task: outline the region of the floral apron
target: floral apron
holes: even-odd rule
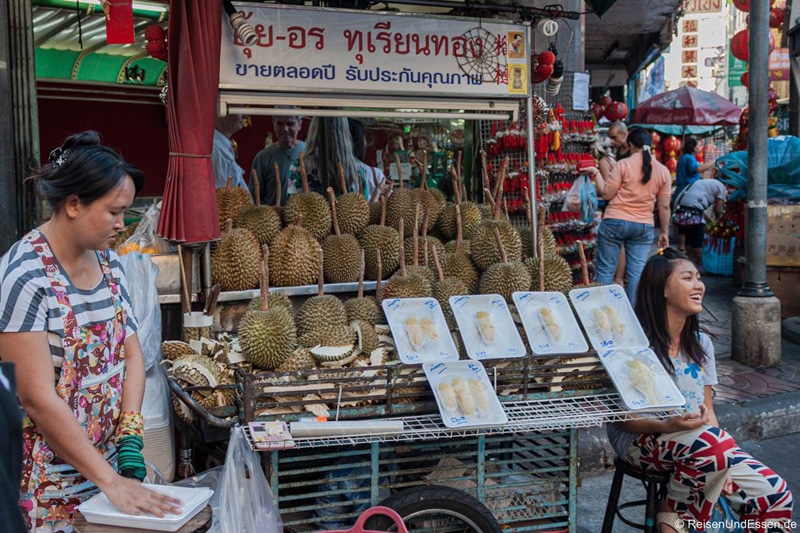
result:
[[[733,478],[734,493],[725,497],[732,507],[739,513],[740,521],[773,522],[776,531],[789,532],[787,522],[792,516],[792,497],[785,480],[738,447],[733,438],[722,429],[706,425],[698,429],[674,433],[640,435],[630,447],[626,459],[629,463],[648,469],[671,472],[667,488],[667,501],[683,520],[688,521],[690,531],[705,531],[697,522],[710,522],[728,474]],[[700,365],[675,358],[673,380],[686,399],[685,409],[691,413],[698,413],[705,397],[704,368]],[[764,529],[758,528],[756,533],[762,533]]]
[[[77,420],[98,452],[113,465],[116,460],[116,451],[113,442],[121,407],[124,372],[124,347],[126,332],[126,319],[118,286],[114,281],[109,264],[101,251],[97,253],[104,279],[110,291],[114,312],[114,320],[87,326],[79,326],[67,293],[69,282],[60,270],[46,239],[35,230],[24,237],[40,256],[55,296],[64,325],[63,363],[57,385],[57,393],[72,409]],[[23,466],[20,505],[29,530],[37,533],[52,532],[71,533],[74,509],[78,504],[98,492],[98,488],[69,465],[55,455],[33,421],[26,416],[23,423]]]

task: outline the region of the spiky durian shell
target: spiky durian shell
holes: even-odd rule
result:
[[[516,261],[515,262],[497,263],[491,266],[482,274],[479,289],[480,293],[485,294],[499,294],[503,296],[508,303],[512,303],[512,293],[519,291],[526,291],[530,290],[531,284],[531,279],[529,271],[522,262]]]
[[[501,261],[501,257],[494,234],[494,228],[498,228],[508,262],[521,261],[522,246],[519,234],[507,221],[486,220],[480,224],[471,238],[470,255],[474,263],[481,271],[485,271],[490,266]]]
[[[399,234],[397,230],[389,226],[369,225],[358,236],[359,242],[364,250],[365,256],[365,279],[375,280],[377,276],[377,250],[381,250],[382,278],[387,279],[396,271],[400,263],[400,257],[399,253],[400,243]]]
[[[357,239],[354,235],[344,233],[340,235],[329,235],[322,241],[322,246],[324,258],[323,267],[325,281],[329,283],[345,283],[358,281],[360,274],[360,257],[361,247]]]
[[[414,196],[415,202],[419,203],[422,207],[420,217],[419,231],[422,232],[423,228],[422,228],[425,215],[427,214],[428,220],[426,232],[432,231],[435,226],[439,215],[440,206],[429,190],[419,189],[414,189]]]
[[[381,212],[381,206],[380,202],[370,202],[369,207],[369,225],[375,225],[379,224]]]
[[[456,249],[456,240],[451,240],[444,245],[446,253],[454,253]],[[468,254],[470,253],[470,249],[471,241],[469,240],[462,240],[460,250],[462,252]]]
[[[318,274],[319,258],[317,252],[318,242],[310,232],[298,226],[292,225],[281,231],[275,239],[270,249],[269,262],[269,269],[270,285],[278,287],[308,285],[314,283],[317,279]]]
[[[484,203],[482,204],[478,204],[477,206],[479,209],[482,219],[483,220],[491,220],[494,218],[492,208],[489,204]]]
[[[557,245],[553,234],[551,230],[545,226],[541,228],[543,254],[545,258],[552,257],[557,255]],[[519,231],[522,245],[522,258],[532,257],[532,250],[531,231],[529,227]]]
[[[466,240],[471,239],[474,232],[483,219],[481,211],[477,205],[469,201],[465,201],[460,204],[460,208],[462,221],[462,239]],[[439,229],[447,240],[454,240],[457,236],[456,209],[454,203],[449,202],[441,208],[438,224]]]
[[[333,325],[326,325],[309,330],[297,339],[300,345],[307,348],[312,348],[316,346],[355,346],[356,342],[356,332],[346,324],[337,324]]]
[[[454,277],[460,279],[467,288],[470,294],[475,294],[478,290],[480,278],[480,272],[474,264],[470,256],[462,251],[458,253],[445,254],[445,263],[443,266],[443,272],[445,277]]]
[[[429,189],[430,193],[437,205],[439,209],[446,203],[446,199],[445,194],[440,190],[435,188],[433,189]]]
[[[573,285],[572,269],[563,257],[557,255],[544,260],[544,290],[565,293],[572,289]],[[532,283],[532,290],[539,291],[539,261],[531,258],[527,258],[524,263],[530,272]]]
[[[317,367],[317,362],[315,357],[311,354],[307,348],[301,348],[296,349],[275,371],[292,372],[303,370],[310,370]]]
[[[203,356],[198,354],[192,355],[184,355],[179,357],[172,362],[171,371],[173,377],[194,386],[205,386],[216,387],[220,381],[220,374],[215,362],[207,356]]]
[[[291,314],[293,314],[293,307],[290,299],[284,292],[269,292],[267,301],[269,308],[277,307],[281,307],[287,310]],[[261,296],[255,296],[248,305],[247,310],[260,310],[261,302]]]
[[[431,245],[442,258],[446,250],[439,239],[429,236],[424,237],[418,237],[418,243],[417,264],[424,265],[425,255],[425,249],[428,248],[428,266],[433,266],[433,257],[430,250]],[[405,261],[408,266],[414,264],[413,241],[413,237],[404,239]]]
[[[320,241],[331,232],[332,220],[332,215],[330,206],[327,200],[320,194],[313,192],[294,194],[290,196],[284,208],[284,219],[287,226],[296,224],[301,214],[303,217],[303,227],[309,231],[315,238],[316,240]]]
[[[260,244],[270,244],[282,229],[280,216],[272,207],[266,206],[252,206],[241,211],[235,221],[235,227],[237,227],[250,230],[257,238]]]
[[[411,266],[407,267],[407,275],[416,275],[420,276],[424,278],[432,285],[436,280],[436,274],[432,267],[420,265],[418,266]]]
[[[264,370],[274,370],[284,362],[293,352],[297,344],[297,335],[294,321],[290,313],[280,306],[264,311],[247,311],[241,321],[239,327],[239,341],[243,357],[257,367]]]
[[[450,296],[457,296],[469,294],[467,287],[460,279],[453,277],[445,277],[444,279],[433,284],[432,289],[432,295],[439,303],[441,307],[449,328],[456,328],[457,326],[449,300]]]
[[[350,323],[350,327],[357,333],[357,347],[363,352],[368,354],[380,347],[380,340],[375,326],[365,321],[355,320]]]
[[[184,355],[196,355],[197,353],[189,344],[181,341],[169,340],[161,343],[161,350],[164,359],[172,361]]]
[[[241,211],[253,205],[249,192],[244,187],[232,187],[230,188],[224,187],[216,189],[216,195],[220,227],[224,230],[228,219],[236,220]]]
[[[239,228],[235,228],[222,234],[220,241],[213,247],[211,258],[212,283],[220,283],[223,291],[240,291],[253,289],[258,286],[262,260],[259,241],[251,231]]]
[[[348,323],[347,318],[347,314],[343,302],[335,296],[331,295],[318,295],[307,299],[299,308],[296,316],[298,337],[310,331],[326,326],[346,325]]]
[[[366,296],[361,298],[350,298],[344,302],[345,308],[347,312],[347,317],[349,323],[355,320],[362,320],[373,325],[384,322],[383,314],[374,297],[370,296]]]
[[[341,233],[346,234],[356,235],[364,229],[370,223],[371,213],[371,209],[369,203],[360,192],[352,192],[339,196],[336,201],[337,203],[337,213],[339,226]]]
[[[406,298],[427,297],[431,296],[432,292],[431,283],[424,277],[415,274],[403,277],[399,272],[390,278],[383,289],[383,299]]]
[[[414,231],[414,224],[416,212],[416,205],[419,201],[416,194],[416,191],[408,189],[395,189],[386,201],[386,225],[396,229],[401,216],[404,221],[404,235],[412,235]]]

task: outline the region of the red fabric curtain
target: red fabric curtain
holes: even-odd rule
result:
[[[215,184],[210,156],[212,150],[218,88],[222,15],[221,0],[170,0],[168,32],[168,104],[169,162],[160,218],[158,225],[158,234],[166,239],[187,244],[200,243],[218,239],[220,234],[216,201]]]

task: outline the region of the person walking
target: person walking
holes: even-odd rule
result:
[[[288,176],[291,168],[298,160],[300,153],[305,151],[306,143],[297,139],[302,126],[302,116],[297,115],[289,116],[280,115],[271,117],[277,140],[268,147],[258,152],[253,161],[252,168],[256,173],[260,182],[261,200],[261,205],[275,205],[277,193],[275,182],[275,163],[278,163],[282,191],[280,205],[285,205],[288,198],[288,191],[289,185]],[[252,196],[254,193],[254,183],[251,178],[249,185]],[[288,109],[294,109],[291,107],[282,107]]]
[[[215,177],[215,188],[222,188],[226,187],[228,177],[232,177],[232,186],[248,188],[243,176],[245,171],[237,164],[231,137],[242,129],[244,121],[242,115],[229,115],[225,117],[218,117],[215,124],[212,153],[211,154],[212,164]]]
[[[0,260],[0,359],[16,365],[17,395],[24,412],[22,427],[23,449],[20,505],[28,531],[70,533],[76,506],[101,490],[115,507],[128,514],[148,513],[162,518],[166,513],[179,513],[179,501],[145,488],[140,482],[144,478],[142,401],[145,384],[144,362],[125,277],[118,255],[109,248],[124,225],[124,214],[145,182],[142,172],[123,159],[116,151],[100,144],[99,134],[90,131],[68,137],[62,146],[50,153],[49,164],[32,176],[39,192],[53,213],[50,219],[15,243]]]
[[[689,136],[684,142],[683,153],[677,162],[675,185],[675,190],[672,198],[676,198],[686,187],[702,178],[701,174],[706,171],[714,167],[715,161],[710,161],[700,164],[697,157],[703,149],[697,138]]]
[[[631,155],[622,161],[618,161],[607,182],[598,172],[595,176],[598,195],[608,201],[604,216],[598,228],[597,247],[595,253],[596,281],[602,284],[609,284],[613,282],[620,250],[624,248],[626,256],[627,294],[630,300],[634,301],[639,278],[653,243],[654,233],[654,207],[658,206],[661,231],[658,237],[659,246],[665,247],[669,245],[668,230],[670,211],[671,177],[667,168],[652,158],[650,151],[652,139],[648,132],[639,128],[629,131],[627,142]]]
[[[722,215],[723,205],[727,193],[725,185],[717,179],[701,179],[692,183],[679,194],[675,200],[675,210],[673,216],[673,221],[685,245],[685,250],[680,249],[681,240],[679,240],[679,250],[684,251],[702,273],[702,253],[706,221],[710,220],[705,211],[713,205],[714,218],[718,218]]]

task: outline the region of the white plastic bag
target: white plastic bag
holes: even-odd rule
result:
[[[258,454],[250,449],[243,428],[238,425],[232,429],[222,473],[217,483],[217,489],[210,502],[213,513],[213,518],[210,533],[279,533],[284,531],[276,503],[261,467]]]
[[[167,253],[175,251],[175,247],[168,242],[157,235],[156,231],[160,214],[161,201],[149,207],[131,236],[117,248],[117,252],[122,256],[135,251],[148,254],[152,254]]]
[[[160,363],[161,357],[160,347],[161,341],[161,316],[156,281],[158,274],[158,268],[153,262],[149,255],[135,252],[121,256],[121,261],[127,280],[127,289],[131,299],[131,303],[138,326],[137,335],[142,348],[146,371],[155,364]]]
[[[574,212],[579,214],[582,221],[587,224],[592,222],[597,207],[598,201],[596,190],[588,176],[579,176],[574,182],[572,186],[566,195],[562,210]]]

